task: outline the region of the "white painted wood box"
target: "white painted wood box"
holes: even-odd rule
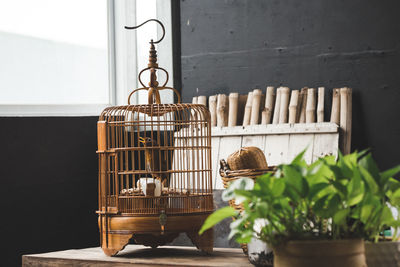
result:
[[[214,185],[214,189],[223,189],[223,185],[219,173],[219,160],[226,159],[229,155],[242,147],[251,146],[259,147],[264,152],[269,166],[274,166],[283,163],[289,163],[298,153],[307,148],[305,156],[306,162],[311,163],[321,156],[330,155],[337,155],[339,144],[339,128],[337,124],[328,122],[322,123],[307,123],[285,124],[275,124],[228,127],[212,127],[212,172]]]

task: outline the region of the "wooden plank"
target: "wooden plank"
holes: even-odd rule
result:
[[[340,89],[336,88],[334,88],[332,94],[332,102],[331,115],[330,122],[334,123],[339,124],[340,120]]]
[[[218,127],[222,127],[227,126],[228,120],[228,109],[229,109],[228,105],[229,105],[227,96],[224,94],[218,94],[217,99],[217,125]]]
[[[197,99],[197,104],[201,104],[207,106],[207,97],[205,96],[198,96]]]
[[[211,115],[211,126],[217,126],[217,96],[215,95],[209,97],[209,108]]]
[[[239,95],[238,107],[237,116],[237,125],[243,125],[243,119],[244,115],[245,107],[247,100],[247,94],[245,95]]]
[[[318,96],[317,113],[317,122],[324,122],[324,94],[325,88],[323,87],[319,87],[318,90]]]
[[[237,124],[237,116],[238,106],[239,94],[237,93],[230,93],[229,96],[229,104],[228,121],[228,125],[229,127],[236,126]]]
[[[274,108],[272,124],[278,124],[279,122],[280,111],[281,97],[281,90],[279,87],[276,92],[276,95]]]
[[[323,134],[315,134],[314,141],[312,160],[313,162],[319,158],[319,157],[323,157],[327,155],[334,155],[337,157],[338,152],[339,136],[337,133],[327,133]]]
[[[287,163],[288,152],[289,148],[289,135],[267,135],[265,138],[265,147],[264,152],[269,166],[275,166],[282,163]]]
[[[228,156],[234,152],[242,147],[242,137],[240,136],[228,136],[220,139],[219,150],[218,155],[215,159],[214,157],[213,160],[218,162],[218,166],[216,171],[216,175],[214,178],[215,182],[213,183],[215,184],[214,189],[224,189],[223,184],[219,174],[219,162],[222,158],[226,160]]]
[[[264,153],[265,149],[265,136],[263,135],[259,135],[255,136],[243,136],[242,138],[242,142],[241,146],[243,147],[254,146],[260,148]]]
[[[307,92],[306,112],[306,123],[312,123],[316,121],[315,118],[316,99],[316,90],[313,88],[309,88]]]
[[[250,123],[251,114],[253,98],[253,92],[249,92],[247,97],[245,106],[244,111],[243,120],[242,125],[245,126],[249,125]]]
[[[212,170],[212,179],[213,185],[212,183],[213,188],[215,188],[216,182],[217,179],[221,179],[219,177],[219,165],[220,167],[219,160],[219,155],[220,143],[221,137],[217,136],[213,136],[211,139],[211,150]]]
[[[301,123],[305,123],[306,121],[306,112],[307,94],[308,89],[309,88],[305,87],[301,89],[300,93],[299,110],[298,110],[299,112],[298,117],[299,115],[298,122]]]
[[[224,267],[233,266],[239,266],[248,267],[252,266],[245,255],[243,254],[242,249],[222,248],[214,248],[214,252],[208,255],[203,253],[192,247],[180,247],[166,246],[155,249],[138,245],[127,245],[125,249],[119,253],[117,257],[106,257],[100,247],[81,249],[74,249],[40,254],[26,255],[22,256],[22,267],[40,266],[47,267],[67,266],[90,267],[99,267],[114,266],[114,267],[129,266],[193,266],[197,267],[202,266],[206,267],[213,266],[220,266]]]
[[[299,90],[292,90],[290,99],[289,110],[289,117],[288,122],[291,123],[296,123],[297,113],[298,108]]]
[[[341,131],[340,148],[343,154],[349,154],[351,151],[351,144],[352,122],[352,89],[346,87],[340,89],[340,129]]]
[[[252,106],[251,108],[250,123],[251,125],[255,125],[259,124],[259,120],[260,110],[261,105],[262,91],[259,89],[254,89],[253,92]]]
[[[274,91],[274,87],[270,86],[268,86],[266,90],[265,111],[265,124],[269,124],[271,123],[272,111],[273,113],[275,95]]]
[[[289,135],[289,143],[288,162],[290,162],[301,152],[305,149],[307,149],[305,155],[304,153],[304,158],[309,165],[312,161],[314,138],[315,134],[292,134],[294,135]]]
[[[280,105],[279,120],[279,124],[287,123],[288,119],[288,111],[289,97],[290,89],[287,87],[282,87],[277,90],[281,89],[281,100]]]
[[[265,125],[251,125],[247,126],[225,127],[224,128],[218,127],[212,127],[212,136],[232,136],[255,135],[264,134],[268,135],[273,134],[293,134],[300,133],[298,134],[309,133],[333,133],[338,132],[338,126],[334,123],[325,122],[323,123],[295,124],[285,124],[275,125],[271,124]]]

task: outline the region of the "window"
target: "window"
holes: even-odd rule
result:
[[[11,0],[2,0],[0,6],[0,116],[66,116],[99,115],[102,109],[109,105],[126,104],[128,93],[137,87],[137,72],[147,64],[149,39],[157,37],[157,25],[148,25],[145,30],[129,31],[124,29],[124,25],[135,25],[147,19],[156,17],[164,21],[167,31],[167,38],[160,44],[165,48],[159,58],[160,65],[169,70],[172,78],[172,56],[170,16],[170,1],[159,0]],[[131,103],[143,102],[145,98],[142,94],[133,98]],[[164,98],[171,98],[168,93]]]
[[[0,4],[0,76],[0,95],[1,115],[24,115],[76,113],[84,114],[96,111],[111,103],[109,86],[108,69],[107,0],[89,0],[2,0]]]

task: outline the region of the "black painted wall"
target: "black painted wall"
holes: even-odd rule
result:
[[[382,168],[390,167],[400,162],[400,120],[400,19],[399,14],[400,2],[396,0],[373,1],[357,0],[309,0],[305,1],[291,0],[181,0],[181,53],[183,96],[184,101],[191,101],[191,96],[235,92],[246,93],[255,87],[264,89],[269,85],[275,86],[284,85],[296,90],[304,86],[313,87],[324,86],[329,89],[346,86],[353,88],[353,149],[361,149],[371,147]],[[328,105],[330,115],[330,95]]]
[[[99,242],[96,211],[97,207],[97,181],[98,165],[96,152],[97,146],[97,117],[67,117],[59,118],[0,118],[0,146],[3,150],[0,154],[0,197],[1,261],[0,266],[21,266],[21,255],[67,249],[98,246]]]

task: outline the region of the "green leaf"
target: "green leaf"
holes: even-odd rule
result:
[[[199,236],[207,230],[211,228],[218,223],[225,219],[229,217],[235,216],[237,215],[237,211],[233,208],[229,206],[222,208],[214,212],[206,219],[199,232]]]
[[[319,183],[312,185],[310,188],[309,195],[308,193],[308,198],[311,200],[320,192],[324,189],[330,185],[327,183]]]
[[[381,223],[383,224],[387,224],[387,225],[391,223],[394,220],[393,215],[389,207],[388,206],[384,206],[383,209],[381,216]]]
[[[292,160],[291,165],[298,165],[304,161],[303,157],[304,157],[305,152],[307,151],[308,147],[306,148],[302,151]]]
[[[372,212],[374,208],[374,206],[372,205],[365,205],[363,206],[362,206],[361,210],[361,214],[360,219],[363,223],[367,223],[369,218],[370,218]]]
[[[260,187],[260,191],[264,193],[265,194],[271,194],[271,185],[273,178],[271,173],[266,174],[268,175],[264,175],[258,178],[257,177],[256,184],[257,185],[261,186]]]
[[[362,180],[360,172],[358,168],[354,168],[353,172],[353,176],[347,186],[348,196],[347,202],[348,200],[348,205],[351,206],[358,204],[363,199],[364,195],[364,185],[362,182]]]
[[[289,184],[286,186],[285,187],[285,192],[284,194],[288,196],[290,199],[291,200],[295,202],[300,201],[300,196],[298,192],[294,187]]]
[[[357,165],[358,154],[357,152],[353,152],[353,153],[346,155],[343,157],[344,162],[348,165],[348,167],[352,168]]]
[[[340,196],[337,194],[333,195],[328,202],[327,208],[321,213],[320,211],[321,216],[322,215],[325,217],[333,217],[337,210],[338,210],[341,208],[340,205]]]
[[[316,201],[313,207],[313,209],[315,213],[319,214],[323,213],[323,209],[324,210],[327,199],[331,196],[330,195],[326,195]]]
[[[387,182],[389,179],[390,178],[394,176],[395,175],[400,172],[400,165],[398,165],[390,169],[380,173],[381,179],[381,180],[383,183],[383,184]]]
[[[246,230],[244,231],[239,235],[237,235],[236,240],[239,243],[249,243],[253,235],[253,231],[249,229],[250,230]]]
[[[359,165],[369,172],[377,184],[380,184],[380,177],[379,170],[376,163],[372,157],[371,153],[369,153],[361,159],[359,161]]]
[[[352,196],[348,199],[348,205],[351,206],[355,205],[361,202],[364,196],[363,192],[361,192]]]
[[[292,166],[288,165],[284,165],[283,168],[284,175],[287,180],[288,183],[293,186],[300,196],[305,196],[308,192],[308,184],[302,180],[304,180],[304,179],[302,175]]]
[[[272,195],[275,197],[281,196],[285,189],[285,181],[283,179],[279,178],[280,179],[275,179],[273,184],[272,191]]]
[[[370,150],[368,147],[367,149],[365,149],[359,152],[358,152],[357,156],[359,160],[360,159],[366,155]]]
[[[379,189],[378,185],[372,175],[370,174],[368,170],[361,166],[359,166],[359,169],[365,181],[372,193],[376,194],[377,193]]]
[[[346,223],[346,219],[349,214],[350,210],[348,209],[344,209],[336,212],[333,218],[334,223],[340,225],[342,225]]]
[[[341,194],[343,195],[341,196],[347,196],[347,190],[346,186],[344,186],[341,182],[333,180],[330,180],[331,183],[337,191]]]
[[[235,198],[234,196],[235,204],[238,205],[242,203],[247,200],[251,199],[253,196],[252,192],[244,190],[236,189],[234,192]]]
[[[234,197],[235,199],[235,190],[249,190],[253,189],[254,185],[254,183],[253,179],[247,178],[240,178],[242,179],[238,179],[230,183],[228,187],[222,194],[222,198],[224,201],[228,201],[233,199]]]
[[[265,218],[268,214],[269,210],[268,207],[269,207],[267,203],[263,202],[256,204],[256,211],[258,215],[257,217],[260,218]]]
[[[337,166],[339,167],[343,176],[341,178],[337,177],[339,179],[344,178],[348,178],[352,176],[352,172],[350,168],[351,167],[351,163],[346,161],[350,161],[348,160],[349,155],[343,156],[341,152],[339,150],[338,154],[339,153]]]
[[[392,198],[400,198],[400,188],[398,189],[392,194]]]
[[[342,171],[338,166],[332,165],[328,167],[330,168],[330,169],[333,173],[335,178],[338,180],[346,178],[346,177]]]

